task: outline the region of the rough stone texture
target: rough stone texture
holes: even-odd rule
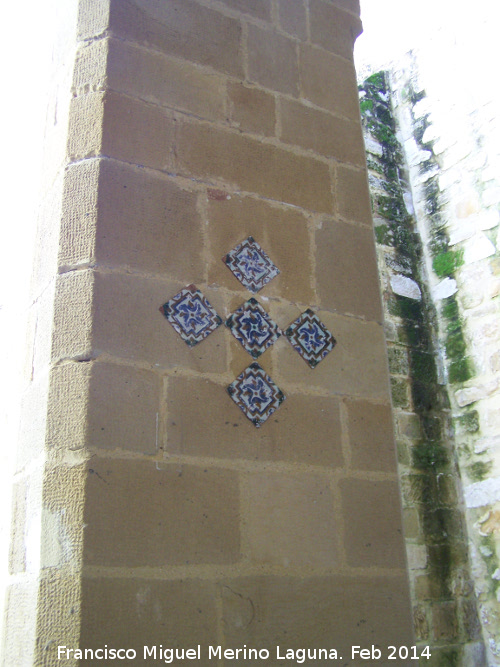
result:
[[[299,75],[298,70],[297,47],[295,42],[279,34],[250,25],[248,36],[248,55],[249,61],[248,68],[250,81],[260,84],[266,88],[291,95],[297,96],[299,89]]]
[[[373,251],[373,236],[371,230],[361,228],[338,222],[326,225],[316,232],[318,294],[323,307],[340,312],[359,315],[371,320],[381,321],[381,310],[377,280],[377,269],[375,255]],[[357,264],[354,274],[348,269]],[[362,263],[356,261],[361,255],[364,259]]]
[[[288,33],[302,40],[307,39],[307,19],[306,8],[304,0],[278,0],[278,5],[279,23],[281,28]]]
[[[153,462],[98,458],[88,463],[87,497],[85,519],[85,564],[132,567],[192,563],[232,563],[240,559],[238,483],[236,474],[230,471],[175,464],[158,466]]]
[[[196,647],[197,642],[204,646],[217,645],[216,604],[213,583],[197,579],[185,581],[162,581],[145,578],[139,579],[99,577],[95,578],[84,577],[82,584],[82,609],[83,627],[80,646],[96,649],[105,646],[134,648],[137,652],[137,660],[129,660],[131,665],[145,665],[143,646],[158,647],[157,660],[159,660],[159,647]],[[202,665],[212,664],[205,653],[197,664]],[[109,624],[110,617],[116,620],[113,624]],[[193,637],[197,638],[193,644]]]
[[[402,539],[402,525],[391,509],[398,504],[399,490],[396,482],[375,482],[351,479],[345,479],[340,481],[340,487],[342,494],[342,504],[344,512],[345,530],[344,538],[345,542],[347,559],[354,566],[371,566],[405,568],[405,555]]]
[[[243,482],[242,505],[241,509],[245,520],[245,535],[251,561],[260,564],[267,564],[286,568],[300,566],[313,569],[320,567],[334,567],[337,561],[336,544],[335,506],[328,478],[313,474],[296,474],[288,475],[272,473],[256,473],[246,476]]]
[[[274,96],[262,90],[237,83],[228,83],[229,112],[232,123],[241,130],[269,136],[273,136],[275,131],[275,100]]]
[[[220,199],[211,199],[209,191],[208,216],[208,230],[210,238],[210,261],[208,269],[208,283],[234,290],[242,290],[241,286],[221,259],[233,248],[250,235],[259,243],[280,271],[279,275],[266,285],[257,297],[283,297],[299,303],[309,304],[315,300],[312,279],[313,274],[311,250],[311,237],[306,216],[293,208],[279,208],[253,198],[234,195]],[[286,321],[279,321],[283,327],[290,323]]]
[[[388,643],[412,643],[412,636],[408,629],[398,631],[399,619],[408,613],[405,591],[406,579],[397,577],[389,579],[382,577],[372,580],[361,577],[332,576],[297,579],[285,577],[269,577],[230,579],[223,582],[222,591],[226,646],[239,647],[244,643],[270,649],[275,656],[276,645],[294,648],[308,647],[327,648],[336,647],[342,656],[349,655],[351,643],[348,637],[356,637],[360,645],[370,645],[373,636],[387,636]],[[245,623],[242,611],[247,600],[251,602],[254,612],[252,624]],[[327,664],[331,661],[318,660],[316,664]]]
[[[241,25],[239,21],[202,6],[193,0],[169,0],[161,5],[148,0],[136,2],[129,0],[111,0],[111,5],[109,25],[112,34],[131,42],[147,46],[171,55],[204,65],[234,76],[242,76],[241,44]]]
[[[357,16],[355,17],[342,11],[323,0],[312,0],[310,4],[310,20],[311,38],[312,42],[336,54],[348,59],[352,59],[353,48],[355,40],[362,31],[361,22]]]
[[[36,408],[21,459],[17,508],[20,524],[13,556],[20,613],[36,624],[26,629],[23,618],[7,635],[18,650],[22,633],[29,643],[16,664],[58,666],[57,646],[148,645],[203,646],[205,665],[207,645],[276,647],[277,641],[304,647],[331,646],[332,636],[341,648],[366,641],[411,643],[411,613],[401,545],[399,500],[384,433],[390,396],[371,233],[354,72],[351,61],[328,50],[341,50],[352,41],[353,7],[258,0],[111,0],[98,10],[82,4],[82,42],[68,51],[72,70],[63,91],[73,103],[57,143],[58,182],[65,199],[46,219],[49,266],[41,268],[31,323],[33,369],[28,371],[27,405],[42,397],[42,409]],[[262,365],[287,395],[284,404],[257,430],[228,396],[226,388],[252,360],[226,327],[220,325],[207,339],[190,348],[158,309],[188,285],[196,284],[223,320],[250,295],[225,266],[221,257],[252,234],[282,271],[257,297],[283,329],[311,306],[338,341],[336,347],[313,371],[282,336],[262,357]],[[375,444],[381,456],[365,455],[374,421],[382,420]],[[28,578],[42,577],[27,606],[21,592]],[[317,143],[317,132],[336,136],[326,145]],[[330,36],[320,21],[334,21]]]
[[[302,95],[306,99],[323,108],[353,120],[359,120],[359,105],[356,92],[353,86],[355,79],[355,71],[352,64],[333,54],[327,54],[322,50],[303,44],[300,49],[300,80]]]
[[[212,127],[190,123],[182,123],[179,132],[177,151],[178,164],[182,170],[199,178],[209,179],[221,179],[237,188],[256,193],[268,198],[296,205],[310,210],[322,212],[332,212],[332,197],[330,189],[330,175],[327,165],[312,157],[304,157],[271,145],[253,141],[246,137]]]
[[[358,139],[361,131],[359,123],[349,121],[315,109],[291,100],[281,100],[281,140],[291,144],[295,144],[307,149],[311,149],[320,155],[361,166],[365,163],[364,151]]]
[[[192,379],[171,377],[167,382],[167,398],[169,405],[168,420],[164,428],[166,440],[165,446],[167,453],[218,458],[298,462],[335,468],[342,466],[343,461],[339,407],[337,398],[308,396],[301,393],[287,393],[287,398],[280,408],[256,434],[254,427],[236,406],[228,405],[227,386],[215,384],[205,379]],[[261,364],[267,367],[266,361],[262,359]]]
[[[348,417],[348,427],[352,467],[359,470],[375,470],[393,472],[395,460],[392,414],[389,406],[370,403],[366,401],[348,401],[347,405]]]

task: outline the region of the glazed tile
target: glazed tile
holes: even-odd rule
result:
[[[226,321],[226,325],[234,336],[251,356],[256,359],[271,345],[279,338],[282,332],[276,323],[275,323],[256,299],[252,297],[233,313]]]
[[[294,348],[312,368],[316,367],[328,353],[332,350],[336,343],[333,336],[313,311],[308,309],[285,330],[285,334],[291,344]]]
[[[201,292],[194,285],[190,285],[183,289],[175,296],[160,307],[160,311],[167,319],[175,330],[189,346],[194,346],[205,338],[221,324],[222,320]]]
[[[239,244],[222,259],[238,280],[251,292],[256,293],[276,276],[279,274],[279,270],[271,260],[259,244],[250,235],[246,240]]]
[[[228,393],[236,404],[244,413],[248,419],[254,423],[256,427],[260,427],[279,407],[286,397],[258,363],[254,362],[242,372],[228,388]]]

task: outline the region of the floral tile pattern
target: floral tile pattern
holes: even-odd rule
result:
[[[308,363],[311,368],[315,368],[326,355],[332,350],[336,343],[336,341],[333,336],[313,311],[308,309],[286,329],[285,334],[288,339],[294,348],[303,358]]]
[[[226,325],[234,336],[254,359],[258,358],[261,354],[281,336],[282,332],[276,323],[275,323],[256,299],[252,297],[233,313],[226,321]]]
[[[266,373],[258,363],[254,362],[242,372],[228,388],[228,392],[232,399],[244,413],[250,421],[254,423],[256,427],[260,427],[279,407],[285,399],[285,395],[283,393]]]
[[[160,307],[160,311],[167,319],[175,330],[189,346],[194,346],[205,338],[221,324],[222,320],[201,292],[194,285],[190,285],[183,289],[175,296]]]
[[[279,270],[274,264],[259,244],[250,235],[246,240],[239,244],[224,257],[223,260],[238,280],[250,291],[256,293],[276,276],[279,274]]]

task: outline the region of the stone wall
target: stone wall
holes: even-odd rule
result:
[[[440,502],[440,488],[447,479],[456,488],[451,496],[447,490],[449,509],[437,527],[423,518],[435,541],[437,529],[445,529],[448,555],[453,555],[453,541],[460,540],[472,564],[472,577],[461,571],[456,557],[449,559],[449,571],[438,573],[438,579],[453,577],[453,571],[463,580],[447,591],[472,609],[474,599],[469,595],[467,579],[474,584],[488,653],[487,664],[497,665],[497,550],[495,453],[497,444],[498,380],[495,362],[498,344],[498,284],[495,239],[499,218],[494,177],[491,168],[497,156],[487,140],[493,136],[493,102],[459,107],[440,88],[438,96],[431,68],[421,71],[422,52],[417,52],[392,66],[384,77],[375,75],[365,82],[361,104],[364,114],[380,257],[379,264],[387,302],[388,340],[406,344],[410,325],[412,336],[411,346],[426,347],[428,339],[437,361],[434,369],[414,361],[414,353],[401,364],[401,349],[391,369],[398,435],[410,435],[411,455],[399,453],[404,488],[408,483],[406,464],[422,469],[420,453],[422,437],[429,442],[425,465],[439,483],[433,491],[427,488],[411,489],[410,502],[420,502],[427,493],[424,510],[438,516],[433,505]],[[417,412],[414,388],[423,370],[427,380],[434,378],[435,391],[424,393],[442,425],[431,437],[419,413],[420,428],[401,431],[397,408]],[[478,640],[476,624],[467,612],[454,610],[452,624],[440,639],[449,644]],[[426,633],[443,592],[434,586],[426,591]],[[417,570],[413,574],[415,602],[419,600],[425,579]],[[430,568],[428,549],[416,569]],[[407,532],[411,569],[412,557],[411,532]],[[445,526],[444,517],[455,517],[451,525]],[[469,649],[464,645],[457,653],[457,659]],[[412,387],[412,401],[408,398],[407,381]],[[394,156],[396,169],[387,159]]]
[[[61,186],[42,232],[35,288],[32,375],[28,377],[27,400],[39,401],[38,419],[23,436],[20,449],[11,595],[15,599],[29,580],[35,605],[25,623],[37,631],[27,650],[17,603],[10,606],[8,663],[58,665],[58,645],[72,649],[66,664],[82,664],[73,648],[134,648],[138,657],[129,664],[144,664],[143,646],[202,647],[202,665],[208,662],[208,646],[268,649],[270,665],[276,663],[276,649],[334,648],[347,660],[351,645],[413,644],[381,305],[352,49],[360,27],[357,1],[201,0],[106,0],[79,3],[78,37]],[[253,236],[280,272],[265,260],[270,281],[253,297],[246,268],[241,281],[228,267],[231,250]],[[252,296],[278,325],[266,350],[259,324],[250,356],[233,334],[244,335],[234,312]],[[301,341],[308,365],[290,343],[296,319],[307,318]],[[192,331],[171,326],[174,311],[190,308]],[[264,321],[252,301],[245,316]],[[41,461],[36,485],[30,478],[34,459]],[[269,411],[245,413],[271,400]],[[308,330],[321,340],[310,348]],[[30,560],[29,545],[34,545],[39,561]],[[41,382],[49,393],[39,402]],[[232,330],[221,323],[232,314]]]

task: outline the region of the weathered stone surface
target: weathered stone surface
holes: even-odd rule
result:
[[[129,0],[112,0],[111,5],[109,25],[112,34],[129,41],[155,48],[168,54],[207,66],[238,77],[242,77],[241,25],[239,21],[202,6],[192,0],[170,0],[160,4],[147,0],[137,4]]]
[[[305,3],[301,0],[278,0],[278,10],[280,27],[286,32],[302,40],[307,39],[307,20]]]
[[[173,581],[143,578],[84,577],[82,583],[82,633],[79,646],[91,648],[114,647],[130,647],[137,651],[137,658],[126,662],[132,665],[145,665],[144,647],[157,647],[156,660],[152,654],[148,654],[150,663],[160,661],[159,648],[196,648],[198,643],[205,649],[196,665],[207,666],[213,663],[208,661],[208,645],[218,645],[216,625],[215,594],[214,585],[211,581],[193,580]],[[108,619],[115,619],[112,624]]]
[[[346,401],[348,416],[348,428],[352,467],[359,470],[378,470],[390,472],[394,472],[396,468],[396,461],[394,445],[392,414],[389,406],[376,404],[365,401]]]
[[[332,197],[330,187],[330,173],[327,165],[311,157],[305,157],[277,147],[259,142],[238,134],[199,124],[189,123],[181,123],[177,148],[178,164],[182,170],[194,176],[212,179],[221,179],[242,189],[282,202],[293,204],[313,211],[332,212]]]
[[[165,447],[168,452],[192,456],[203,456],[234,459],[289,461],[340,468],[343,462],[339,406],[336,398],[310,396],[286,391],[286,400],[262,428],[257,429],[231,401],[225,385],[219,385],[204,379],[172,378],[167,382],[168,420],[164,429]],[[246,352],[239,368],[244,368],[244,364],[249,358]],[[272,372],[267,366],[267,358],[261,362],[268,372]]]
[[[230,579],[222,581],[224,632],[227,647],[240,647],[244,644],[266,648],[276,657],[276,646],[294,648],[337,648],[339,656],[350,655],[350,646],[355,645],[370,645],[374,636],[379,637],[382,644],[401,643],[412,644],[412,635],[406,577],[357,577],[338,576],[297,578],[273,576]],[[246,611],[249,600],[254,613],[250,623]],[[331,664],[330,660],[316,660],[314,664],[321,665]]]
[[[337,55],[326,53],[322,50],[303,44],[300,48],[300,84],[303,97],[317,105],[353,120],[359,120],[359,104],[356,90],[354,66],[350,63]]]
[[[347,478],[340,481],[340,485],[344,515],[344,542],[348,561],[351,565],[367,567],[373,566],[405,568],[405,556],[402,538],[402,528],[399,508],[400,504],[398,484],[394,482],[376,482]]]
[[[210,335],[206,340],[192,348],[188,347],[166,319],[159,311],[160,306],[179,292],[189,279],[182,283],[121,273],[100,274],[96,274],[95,312],[93,331],[93,345],[95,350],[126,359],[148,364],[157,368],[172,368],[179,365],[202,372],[225,372],[227,363],[226,351],[223,346],[223,333],[220,328]],[[204,288],[204,294],[215,309],[220,311],[218,294]]]
[[[336,222],[329,224],[325,224],[316,233],[317,271],[318,294],[323,307],[341,312],[364,316],[368,319],[380,321],[382,316],[372,231],[344,223]],[[358,262],[358,257],[363,257],[362,263]]]
[[[225,86],[222,78],[208,71],[204,71],[189,62],[176,60],[129,43],[110,38],[107,66],[107,88],[119,92],[134,96],[154,104],[186,110],[190,113],[213,120],[223,120],[225,116],[224,104],[225,98]]]
[[[365,166],[365,156],[361,139],[361,128],[359,123],[340,118],[297,102],[283,99],[281,103],[281,140],[287,143],[298,145],[322,155],[360,166]]]
[[[87,564],[129,567],[177,565],[188,563],[233,563],[240,559],[238,482],[236,473],[226,470],[185,465],[172,465],[126,459],[103,459],[94,457],[89,464],[86,490],[84,559]]]
[[[299,79],[297,49],[296,43],[281,34],[264,30],[253,25],[248,26],[248,68],[250,81],[258,83],[271,90],[297,96],[299,91]]]
[[[369,192],[367,188],[367,179],[365,171],[356,171],[338,166],[336,170],[336,180],[338,204],[338,212],[342,218],[362,223],[370,227],[372,226],[372,219],[371,202]]]
[[[257,88],[246,86],[244,84],[228,82],[228,95],[231,121],[241,130],[267,136],[273,136],[275,131],[276,114],[275,111],[275,100],[274,96],[264,91]]]
[[[258,301],[264,296],[286,298],[292,301],[309,305],[315,298],[312,286],[312,274],[311,237],[308,227],[308,219],[303,213],[292,208],[279,208],[253,198],[230,194],[229,198],[211,199],[208,204],[208,232],[210,236],[210,260],[208,270],[208,283],[234,290],[241,290],[242,286],[221,260],[234,247],[250,235],[258,242],[280,271],[278,275],[259,292]],[[287,321],[280,322],[281,326],[289,325]]]
[[[310,19],[311,41],[336,54],[348,59],[352,59],[354,44],[357,37],[361,34],[362,28],[359,18],[346,13],[331,5],[321,0],[312,0],[309,7],[310,15]]]
[[[241,509],[245,524],[245,541],[248,545],[249,557],[255,563],[278,566],[286,568],[302,566],[307,568],[332,567],[337,563],[336,548],[336,534],[334,502],[328,478],[317,474],[285,474],[268,472],[245,475],[243,483],[242,504]]]
[[[119,449],[153,454],[157,451],[159,402],[160,398],[160,377],[150,371],[100,362],[94,362],[90,373],[88,407],[88,425],[87,442],[88,446],[99,449]]]

